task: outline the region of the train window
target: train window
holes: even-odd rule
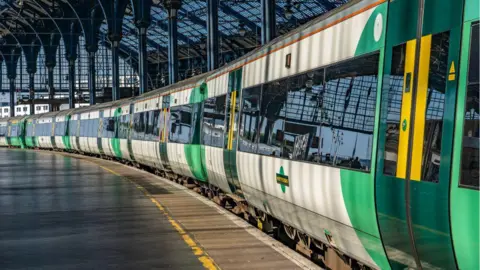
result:
[[[203,117],[202,132],[202,144],[210,146],[219,147],[223,147],[223,143],[225,127],[225,117],[226,95],[221,95],[223,96],[209,98],[204,101]]]
[[[86,120],[77,120],[80,121],[79,129],[78,131],[79,137],[85,137],[86,130],[87,126],[86,124]]]
[[[26,135],[24,136],[28,137],[31,137],[33,133],[33,124],[31,123],[27,123],[26,126]],[[0,131],[1,133],[1,128],[2,128],[0,125]],[[0,136],[2,136],[1,134],[0,132]]]
[[[2,126],[4,125],[0,126],[0,137],[4,137],[6,136],[6,132],[7,130],[6,126]]]
[[[54,132],[55,136],[64,136],[65,134],[65,122],[56,122],[55,125],[55,130]]]
[[[177,106],[170,108],[170,114],[169,141],[179,143],[187,144],[191,142],[191,140],[193,129],[192,125],[193,121],[192,113],[194,109],[196,109],[197,104],[188,104],[184,105]]]
[[[86,121],[86,125],[87,129],[86,127],[85,137],[93,137],[93,119],[84,120]]]
[[[123,139],[127,139],[128,137],[128,133],[130,126],[130,115],[122,115],[120,118],[119,130],[118,134],[118,138]]]
[[[417,169],[413,168],[411,172],[411,179],[433,182],[438,182],[441,154],[441,144],[445,99],[446,83],[446,79],[448,67],[449,32],[437,34],[432,36],[431,45],[431,51],[429,67],[428,87],[424,97],[418,93],[416,106],[417,110],[424,110],[424,127],[421,126],[421,119],[416,117],[415,128],[423,129],[424,133],[423,138],[418,138],[423,145],[421,164]],[[414,157],[419,152],[413,152]]]
[[[46,128],[45,129],[45,135],[43,136],[53,136],[52,131],[52,122],[45,124]]]
[[[324,70],[322,69],[290,78],[288,82],[288,91],[286,104],[285,108],[286,112],[286,118],[284,134],[283,157],[295,160],[306,160],[312,162],[320,162],[321,157],[320,146],[320,118],[323,99],[323,90]]]
[[[366,171],[370,171],[373,139],[375,111],[379,53],[358,58],[327,68],[325,74],[325,85],[322,102],[319,108],[321,115],[321,142],[321,157],[320,162],[339,167],[344,167]]]
[[[145,140],[152,140],[153,130],[153,111],[147,111],[149,112],[145,112],[145,120],[144,118],[145,126]]]
[[[389,84],[385,87],[383,87],[382,102],[386,108],[386,112],[382,113],[382,118],[386,116],[386,123],[387,125],[385,139],[384,168],[384,174],[395,176],[397,168],[398,156],[397,158],[400,129],[400,122],[402,102],[406,50],[406,44],[400,44],[402,45],[395,46],[392,51],[392,61],[390,75],[385,75],[385,81]]]
[[[152,127],[152,140],[157,141],[159,140],[159,128],[160,120],[159,122],[160,114],[160,110],[156,110],[152,112],[152,121],[151,119]]]
[[[257,149],[257,141],[258,129],[260,114],[261,90],[262,90],[261,86],[256,86],[258,87],[254,87],[242,90],[242,106],[240,122],[239,146],[239,150],[245,152],[256,153]]]
[[[284,131],[283,133],[285,118],[285,105],[287,97],[287,92],[288,86],[286,86],[287,80],[278,81],[264,85],[261,99],[259,123],[259,137],[257,154],[259,154],[280,157],[282,156],[282,148],[284,136]]]
[[[69,123],[69,134],[67,135],[72,136],[77,136],[77,120],[70,120]]]
[[[17,136],[17,126],[12,124],[11,123],[10,133],[10,137],[14,137]]]
[[[143,112],[139,113],[135,113],[133,119],[133,139],[142,140],[144,139],[145,129],[146,129],[145,122],[145,113]]]
[[[98,137],[99,135],[99,127],[100,119],[98,118],[93,120],[93,132],[92,137]]]
[[[478,34],[480,26],[479,21],[471,25],[471,32],[470,51],[468,67],[468,76],[466,88],[466,99],[464,119],[464,125],[462,147],[461,165],[460,186],[469,187],[479,189],[479,144],[480,146],[479,131],[480,126],[479,123],[479,100],[480,96],[479,75],[479,62],[478,60],[480,56],[479,49],[479,38]]]

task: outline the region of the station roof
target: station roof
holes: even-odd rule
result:
[[[100,0],[2,0],[0,4],[0,35],[38,34],[47,29],[45,25],[50,24],[53,32],[58,29],[58,25],[64,20],[84,20],[81,14],[88,14],[93,1],[101,4]],[[220,53],[231,52],[237,57],[255,48],[260,46],[261,20],[261,4],[259,0],[219,0],[219,35]],[[206,0],[183,0],[182,6],[178,13],[178,33],[179,59],[206,58],[207,14]],[[344,4],[350,0],[276,0],[275,8],[277,27],[277,35],[283,34],[323,14]],[[150,64],[166,63],[168,59],[167,47],[168,43],[168,26],[167,11],[163,6],[161,0],[154,0],[151,12],[152,23],[147,32],[147,44],[148,60]],[[128,55],[136,58],[138,53],[137,29],[134,23],[133,9],[130,2],[127,6],[123,20],[123,36],[120,47],[124,56]],[[104,18],[99,33],[101,44],[109,47],[109,42],[106,37],[108,29],[107,24],[108,20]]]

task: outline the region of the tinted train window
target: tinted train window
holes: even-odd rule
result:
[[[406,49],[406,44],[401,44],[401,45],[394,47],[392,51],[392,62],[390,75],[385,75],[385,81],[388,82],[383,89],[382,98],[383,103],[387,112],[382,114],[382,118],[387,118],[382,121],[386,121],[387,126],[385,138],[384,169],[384,175],[396,175],[398,146],[400,129],[400,119],[402,103],[402,99],[404,76]]]
[[[144,138],[146,126],[145,119],[147,117],[148,119],[148,114],[145,118],[145,112],[140,112],[142,113],[135,113],[133,117],[133,134],[132,139],[143,140]]]
[[[33,136],[33,124],[31,123],[27,123],[26,126],[26,134],[25,136],[29,137]],[[3,127],[0,127],[0,136],[2,136],[1,133],[1,128]]]
[[[322,69],[290,78],[288,82],[288,93],[286,105],[286,119],[284,131],[283,157],[296,160],[306,160],[312,162],[320,162],[321,155],[320,148],[320,118],[324,92],[323,90],[324,70]]]
[[[417,110],[421,109],[420,106],[424,105],[425,111],[424,117],[423,138],[419,138],[420,142],[423,141],[422,160],[421,165],[417,169],[413,169],[411,173],[411,179],[433,182],[438,182],[439,178],[439,172],[441,156],[441,147],[446,85],[447,80],[449,41],[449,32],[433,35],[431,45],[431,51],[429,67],[428,89],[424,96],[417,94]],[[419,121],[422,121],[418,118],[415,118],[416,123],[414,128],[422,128]],[[413,155],[419,154],[414,151]],[[422,100],[418,100],[419,96]]]
[[[51,122],[49,123],[44,124],[45,127],[44,132],[44,136],[52,136],[52,124]]]
[[[252,88],[242,90],[242,106],[240,124],[239,150],[246,152],[256,153],[257,145],[257,137],[259,121],[260,117],[261,87],[257,86]]]
[[[479,56],[479,23],[477,22],[471,26],[471,34],[470,51],[468,67],[468,76],[466,88],[466,95],[464,121],[464,125],[462,145],[461,168],[460,185],[463,186],[475,188],[479,189],[479,131],[480,127],[479,122],[479,100],[480,96],[479,91]]]
[[[69,134],[67,135],[72,136],[77,136],[77,121],[79,120],[70,120],[69,123]]]
[[[113,138],[115,133],[115,118],[113,117],[106,117],[102,119],[102,137],[105,138]]]
[[[202,144],[217,147],[223,147],[223,143],[225,126],[225,117],[226,95],[221,96],[209,98],[204,101],[203,117],[202,132]]]
[[[431,41],[422,38],[422,43],[430,47],[430,58],[421,65],[428,65],[428,84],[424,87],[425,83],[420,82],[416,97],[416,111],[407,111],[410,105],[403,106],[413,97],[407,94],[413,84],[412,69],[408,70],[405,66],[405,59],[412,57],[409,52],[414,53],[414,46],[409,48],[407,52],[407,45],[403,44],[393,48],[391,74],[384,79],[390,84],[383,88],[388,89],[383,96],[383,102],[387,107],[387,111],[381,115],[386,118],[387,126],[385,141],[384,168],[384,174],[403,178],[406,177],[406,162],[408,158],[408,144],[420,146],[414,148],[411,156],[412,162],[412,168],[409,173],[411,179],[433,182],[438,182],[441,153],[441,145],[445,100],[445,96],[448,68],[449,32],[432,35]],[[411,139],[408,128],[413,117],[415,115],[414,135]]]
[[[56,122],[55,125],[55,136],[64,136],[65,134],[65,122]]]
[[[130,115],[123,115],[119,117],[120,121],[119,125],[118,138],[122,139],[126,139],[128,138],[128,134],[130,127]]]
[[[7,127],[5,126],[0,126],[0,137],[5,137],[6,135]]]
[[[192,135],[193,131],[193,110],[196,109],[197,104],[187,104],[185,105],[177,106],[170,108],[170,118],[169,137],[169,141],[179,143],[187,144],[191,142]]]
[[[10,136],[13,137],[17,136],[17,125],[15,125],[11,124],[10,132]]]
[[[340,167],[348,167],[354,169],[369,171],[371,166],[371,160],[374,126],[379,54],[375,54],[348,61],[344,63],[327,68],[325,72],[325,88],[320,109],[321,113],[321,162]]]
[[[157,141],[159,140],[159,136],[160,114],[160,110],[156,110],[151,112],[151,118],[149,118],[152,126],[150,127],[152,128],[151,133],[151,139],[155,141]]]
[[[260,110],[259,125],[259,137],[257,153],[259,154],[279,157],[282,156],[282,150],[284,134],[283,133],[285,118],[285,105],[287,97],[288,81],[284,80],[282,81],[278,81],[268,84],[263,87]]]

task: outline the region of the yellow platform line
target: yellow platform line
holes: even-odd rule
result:
[[[83,159],[86,161],[94,164],[98,166],[104,170],[109,172],[115,175],[127,180],[137,187],[137,189],[141,190],[144,195],[152,201],[152,202],[168,220],[172,226],[180,235],[184,241],[192,250],[194,254],[202,264],[205,269],[212,270],[221,269],[215,263],[213,259],[203,249],[200,244],[195,241],[182,227],[178,221],[173,218],[165,207],[157,200],[143,187],[139,185],[130,179],[118,173],[113,170],[88,159]]]

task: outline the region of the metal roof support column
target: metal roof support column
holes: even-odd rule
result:
[[[48,90],[49,100],[53,100],[55,96],[54,81],[54,76],[53,72],[56,65],[57,51],[61,37],[61,33],[52,33],[50,34],[45,34],[39,35],[43,42],[45,57],[45,65],[47,68],[48,86]],[[54,105],[50,105],[49,112],[54,111]]]
[[[35,75],[37,71],[37,62],[38,56],[41,46],[35,41],[37,40],[33,40],[30,44],[30,46],[28,47],[24,46],[24,51],[25,57],[27,61],[27,70],[29,77],[29,96],[30,110],[30,114],[33,115],[34,113],[34,104],[35,94],[34,83]]]
[[[178,80],[178,67],[179,63],[178,54],[178,37],[177,18],[178,10],[181,8],[182,2],[181,0],[164,0],[164,5],[168,12],[168,31],[169,37],[168,54],[169,62],[168,60],[169,76],[169,83],[172,84],[176,83]]]
[[[176,14],[177,10],[169,9],[169,43],[168,47],[169,69],[169,84],[175,84],[178,80],[178,44],[177,35],[178,31],[177,26],[177,18]]]
[[[100,0],[106,12],[107,19],[108,25],[108,37],[111,44],[112,62],[112,100],[117,100],[121,99],[119,82],[120,78],[119,69],[119,64],[120,42],[122,38],[122,34],[123,20],[125,13],[126,7],[130,0]]]
[[[89,101],[90,105],[95,105],[96,101],[96,76],[95,61],[96,53],[95,51],[92,51],[88,52],[88,77],[89,97]]]
[[[112,100],[119,100],[120,98],[119,76],[119,45],[120,41],[113,40],[111,49],[112,55]]]
[[[89,105],[96,105],[96,71],[95,67],[96,59],[96,52],[98,51],[99,33],[99,29],[102,21],[101,17],[102,13],[101,8],[95,5],[91,10],[89,14],[89,20],[84,24],[85,48],[88,54],[88,77],[89,99]]]
[[[146,33],[148,29],[144,27],[140,27],[139,30],[139,44],[138,42],[139,48],[139,76],[140,82],[139,95],[141,95],[146,92],[147,92],[148,87],[147,64],[147,37]]]
[[[47,65],[47,72],[48,82],[47,80],[48,86],[48,95],[50,100],[53,100],[55,96],[55,92],[53,80],[54,80],[54,76],[53,72],[54,70],[54,66]],[[52,112],[54,108],[53,107],[53,106],[54,105],[50,106],[49,111]]]
[[[218,0],[208,0],[207,3],[208,14],[207,19],[207,59],[208,57],[207,65],[209,71],[216,69],[218,66],[219,60],[218,62],[219,56],[219,42],[218,19]]]
[[[17,78],[13,77],[10,77],[9,75],[9,85],[10,85],[9,89],[10,93],[9,94],[10,99],[9,103],[10,109],[10,117],[14,117],[15,115],[15,79]]]
[[[275,0],[261,0],[262,16],[262,44],[266,44],[275,38],[276,28],[275,8],[276,6]]]
[[[15,110],[15,80],[17,76],[17,72],[16,74],[18,60],[21,55],[21,47],[12,45],[2,48],[4,49],[3,54],[5,58],[6,62],[7,70],[7,76],[9,80],[10,86],[9,88],[10,92],[10,117],[14,117],[15,113],[14,108]],[[11,41],[7,41],[8,44],[14,44],[15,41],[9,40]]]
[[[65,57],[68,62],[68,66],[69,90],[69,108],[71,109],[75,108],[75,63],[77,59],[77,49],[79,41],[79,34],[77,21],[73,20],[69,23],[68,36],[64,32],[64,37],[65,53]]]
[[[3,87],[2,89],[3,81],[3,76],[2,73],[3,75],[2,71],[3,63],[2,55],[0,55],[0,92],[3,92]]]
[[[34,83],[35,73],[29,73],[29,91],[30,111],[30,115],[34,115],[35,114],[34,107],[35,92]]]
[[[139,96],[148,91],[148,72],[147,49],[147,30],[151,23],[151,18],[150,11],[151,13],[152,0],[137,0],[133,1],[135,17],[135,24],[138,29],[138,47],[139,54],[138,59],[139,60],[138,67],[140,83]]]
[[[68,64],[69,70],[68,74],[69,86],[69,108],[71,109],[75,108],[75,61],[74,59],[70,59]]]

